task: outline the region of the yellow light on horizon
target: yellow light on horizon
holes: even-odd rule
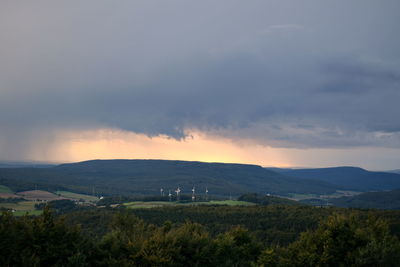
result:
[[[178,160],[232,163],[239,163],[256,164],[266,166],[288,167],[292,165],[285,158],[284,154],[277,149],[258,145],[244,144],[237,144],[228,139],[217,136],[213,136],[197,131],[191,131],[183,140],[178,140],[165,136],[159,136],[151,137],[141,134],[118,130],[101,129],[103,130],[85,131],[66,131],[61,134],[53,146],[50,152],[45,153],[46,160],[62,162],[73,162],[94,159],[155,159]]]

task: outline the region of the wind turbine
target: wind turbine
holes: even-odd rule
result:
[[[160,190],[161,197],[165,196],[164,195],[164,189],[162,187]]]
[[[180,199],[180,193],[181,191],[179,187],[175,190],[177,197],[177,201],[181,200]]]
[[[195,188],[193,185],[192,192],[192,201],[195,201]]]
[[[169,190],[169,195],[168,193],[169,199],[170,202],[172,198],[171,190]]]
[[[209,193],[207,186],[205,192],[206,197],[206,201],[208,201],[208,191]]]

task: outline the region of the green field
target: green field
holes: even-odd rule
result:
[[[150,208],[166,206],[179,206],[200,205],[218,205],[239,206],[249,206],[256,205],[256,204],[248,202],[243,201],[231,200],[222,200],[220,201],[198,202],[190,202],[186,203],[174,202],[150,201],[147,202],[143,201],[136,201],[124,203],[123,205],[131,209],[135,209]]]
[[[135,209],[145,208],[149,208],[165,206],[177,205],[178,204],[174,202],[170,202],[152,201],[147,202],[141,201],[133,201],[135,202],[130,202],[122,204],[128,208]]]
[[[205,205],[220,205],[237,206],[252,206],[257,204],[249,202],[244,201],[232,200],[221,200],[223,201],[218,201],[202,202],[198,202]]]
[[[56,194],[66,198],[75,199],[83,199],[83,200],[91,202],[95,202],[99,200],[97,197],[88,195],[75,193],[67,191],[55,191]]]
[[[297,194],[291,193],[290,195],[289,193],[290,199],[298,201],[300,200],[314,198],[320,198],[320,196],[319,195],[311,194]]]
[[[28,215],[33,215],[35,216],[40,215],[44,212],[41,210],[35,210],[25,211],[19,210],[21,211],[16,211],[12,214],[15,216],[23,216],[27,214]]]
[[[30,215],[38,215],[42,213],[42,211],[40,210],[36,210],[34,206],[37,202],[33,201],[20,201],[22,202],[14,203],[0,203],[0,207],[3,208],[15,210],[16,211],[12,213],[16,216],[26,215],[24,214],[28,213]]]
[[[0,193],[13,193],[13,192],[9,187],[2,185],[0,185]]]

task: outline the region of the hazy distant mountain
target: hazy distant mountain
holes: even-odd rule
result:
[[[362,191],[370,191],[391,190],[400,188],[400,174],[384,172],[375,172],[369,171],[356,167],[335,167],[333,168],[300,169],[279,169],[275,168],[274,171],[275,171],[288,176],[305,179],[305,178],[318,180],[331,183],[349,190]]]
[[[348,197],[343,197],[335,199],[331,199],[330,201],[333,205],[341,207],[356,208],[367,208],[390,209],[400,209],[400,189],[398,190],[379,192],[369,192],[360,194],[356,196]]]
[[[397,170],[392,170],[386,172],[392,173],[395,173],[400,174],[400,169],[395,169]]]
[[[24,167],[41,168],[46,168],[55,166],[55,164],[42,163],[34,162],[22,162],[4,161],[0,161],[0,168],[20,168]]]
[[[211,163],[180,161],[154,160],[95,160],[77,163],[66,164],[44,169],[30,168],[0,169],[0,183],[9,186],[15,190],[28,190],[34,187],[52,190],[62,189],[86,193],[94,191],[103,194],[159,194],[162,187],[166,192],[175,190],[179,185],[184,193],[190,194],[194,185],[197,193],[204,193],[207,186],[210,194],[227,195],[238,195],[250,192],[278,194],[297,193],[310,193],[321,194],[334,192],[337,187],[322,181],[292,178],[266,169],[256,165]]]

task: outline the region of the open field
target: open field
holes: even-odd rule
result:
[[[220,205],[237,206],[252,206],[257,204],[249,202],[244,201],[232,200],[220,200],[222,201],[217,201],[203,202],[199,202],[199,204],[206,205]]]
[[[20,211],[16,211],[12,214],[15,216],[23,216],[27,214],[29,215],[33,215],[35,216],[40,215],[44,212],[41,210],[34,210],[26,211],[18,210]]]
[[[320,195],[310,194],[289,194],[289,199],[298,201],[300,200],[314,198],[320,198]]]
[[[288,194],[290,195],[289,199],[295,200],[298,201],[308,199],[324,199],[339,198],[345,196],[354,196],[359,194],[362,192],[352,191],[347,191],[339,190],[332,194],[325,194],[321,195],[313,194]]]
[[[70,199],[74,199],[78,200],[82,199],[86,201],[93,202],[95,202],[99,200],[97,197],[88,195],[75,193],[67,191],[56,191],[56,194],[62,197]]]
[[[20,210],[24,211],[35,210],[34,205],[37,203],[33,201],[20,201],[22,202],[14,203],[2,203],[0,204],[2,208],[3,207],[9,209]]]
[[[143,208],[151,208],[156,207],[167,206],[178,205],[177,203],[173,202],[152,201],[147,202],[141,201],[136,201],[132,202],[122,204],[128,208],[134,209]]]
[[[327,195],[323,195],[320,197],[329,198],[337,198],[345,196],[346,197],[351,196],[355,196],[360,194],[363,192],[355,191],[343,190],[339,190],[334,193],[335,194]]]
[[[13,192],[9,187],[2,185],[0,185],[0,193],[10,193],[12,194]]]
[[[25,215],[27,213],[30,215],[38,215],[42,213],[42,211],[40,210],[35,210],[35,207],[34,207],[37,202],[31,201],[20,201],[22,202],[14,203],[0,203],[0,207],[12,210],[15,210],[14,215],[17,216]]]
[[[25,199],[30,200],[34,200],[32,201],[39,200],[49,201],[58,200],[65,199],[65,198],[49,192],[40,190],[29,190],[31,191],[18,192],[17,195],[20,196]]]
[[[98,198],[91,196],[64,191],[57,191],[58,195],[50,192],[39,190],[32,190],[30,191],[19,192],[15,194],[11,193],[0,193],[0,198],[23,198],[27,200],[13,203],[0,203],[0,208],[2,208],[10,210],[14,210],[13,213],[16,216],[21,216],[27,213],[30,215],[39,215],[43,212],[40,210],[36,210],[34,206],[39,202],[36,200],[45,201],[49,201],[67,199],[74,199],[78,200],[81,199],[92,202],[98,201]]]
[[[40,190],[31,190],[29,191],[19,192],[15,194],[11,192],[11,193],[0,192],[0,198],[23,198],[27,200],[13,203],[5,202],[0,202],[0,208],[9,210],[13,210],[13,214],[16,216],[21,216],[26,214],[33,215],[39,215],[43,212],[40,210],[36,210],[34,206],[42,201],[50,201],[68,199],[74,200],[78,200],[82,199],[88,202],[93,202],[98,201],[97,197],[65,191],[57,191],[58,194]],[[7,187],[3,187],[3,191],[6,191]]]
[[[146,202],[144,201],[137,201],[124,203],[123,205],[127,207],[128,208],[133,209],[150,208],[166,206],[180,206],[201,205],[218,205],[239,206],[251,206],[256,204],[248,202],[243,201],[231,200],[222,200],[220,201],[198,202],[191,202],[185,203],[173,202],[151,201]]]
[[[21,198],[21,196],[19,196],[13,193],[0,193],[0,198],[6,199],[9,198]]]

